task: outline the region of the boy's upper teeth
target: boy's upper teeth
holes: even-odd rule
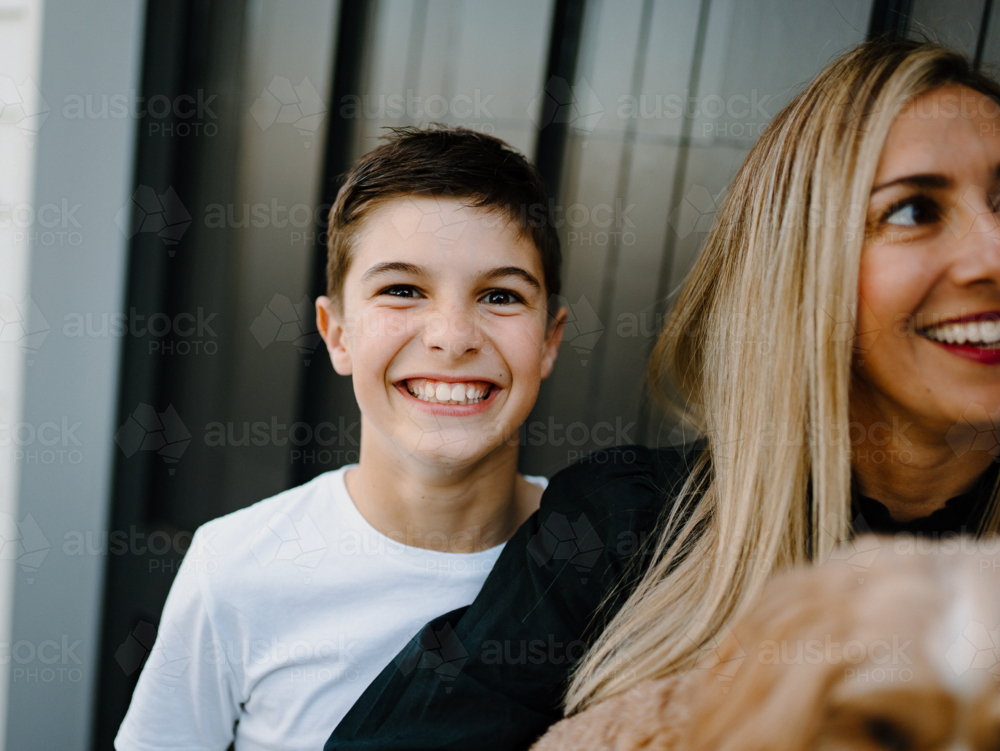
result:
[[[465,382],[444,382],[425,379],[408,379],[405,383],[410,394],[421,400],[434,403],[451,404],[472,404],[481,401],[489,394],[490,384],[486,382],[475,381]]]
[[[995,344],[1000,343],[1000,320],[985,319],[987,320],[949,323],[940,324],[923,330],[923,335],[933,340],[953,344]]]

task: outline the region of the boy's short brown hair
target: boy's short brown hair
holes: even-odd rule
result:
[[[552,209],[544,183],[536,168],[523,156],[500,139],[464,128],[433,126],[429,128],[394,128],[385,143],[362,157],[349,172],[330,212],[328,235],[327,294],[342,311],[344,281],[350,266],[353,242],[366,216],[389,200],[406,196],[447,197],[466,201],[469,207],[496,211],[515,223],[521,236],[531,239],[541,255],[546,291],[552,301],[560,291],[561,250],[559,240],[551,218]]]

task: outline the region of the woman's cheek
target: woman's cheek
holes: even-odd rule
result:
[[[869,330],[873,324],[877,324],[883,332],[890,333],[899,328],[899,316],[911,316],[925,296],[924,270],[918,260],[913,255],[884,248],[875,248],[870,251],[866,249],[860,268],[859,295],[864,304],[859,306],[859,321],[862,325],[861,330]]]

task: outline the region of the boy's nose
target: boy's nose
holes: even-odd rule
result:
[[[484,339],[482,332],[471,313],[461,308],[456,308],[446,312],[444,311],[431,316],[425,325],[423,338],[426,346],[432,350],[455,357],[460,357],[471,352],[477,352],[482,348]]]

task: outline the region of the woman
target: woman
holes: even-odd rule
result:
[[[1000,86],[971,70],[964,58],[932,44],[867,43],[835,61],[779,114],[750,151],[650,360],[653,383],[669,379],[706,442],[683,456],[668,450],[618,449],[553,477],[539,512],[512,538],[473,606],[430,624],[368,690],[327,743],[328,748],[523,748],[559,716],[555,701],[573,671],[564,709],[571,714],[647,680],[689,667],[705,645],[748,606],[774,571],[809,560],[820,562],[857,530],[930,534],[995,531],[1000,525],[993,454],[1000,417],[1000,316],[1000,243],[995,200],[1000,181]],[[572,654],[540,648],[538,664],[520,660],[519,643],[569,640],[586,640],[588,653],[574,671]],[[587,550],[598,553],[584,584],[575,579]],[[655,526],[651,545],[640,543]]]

